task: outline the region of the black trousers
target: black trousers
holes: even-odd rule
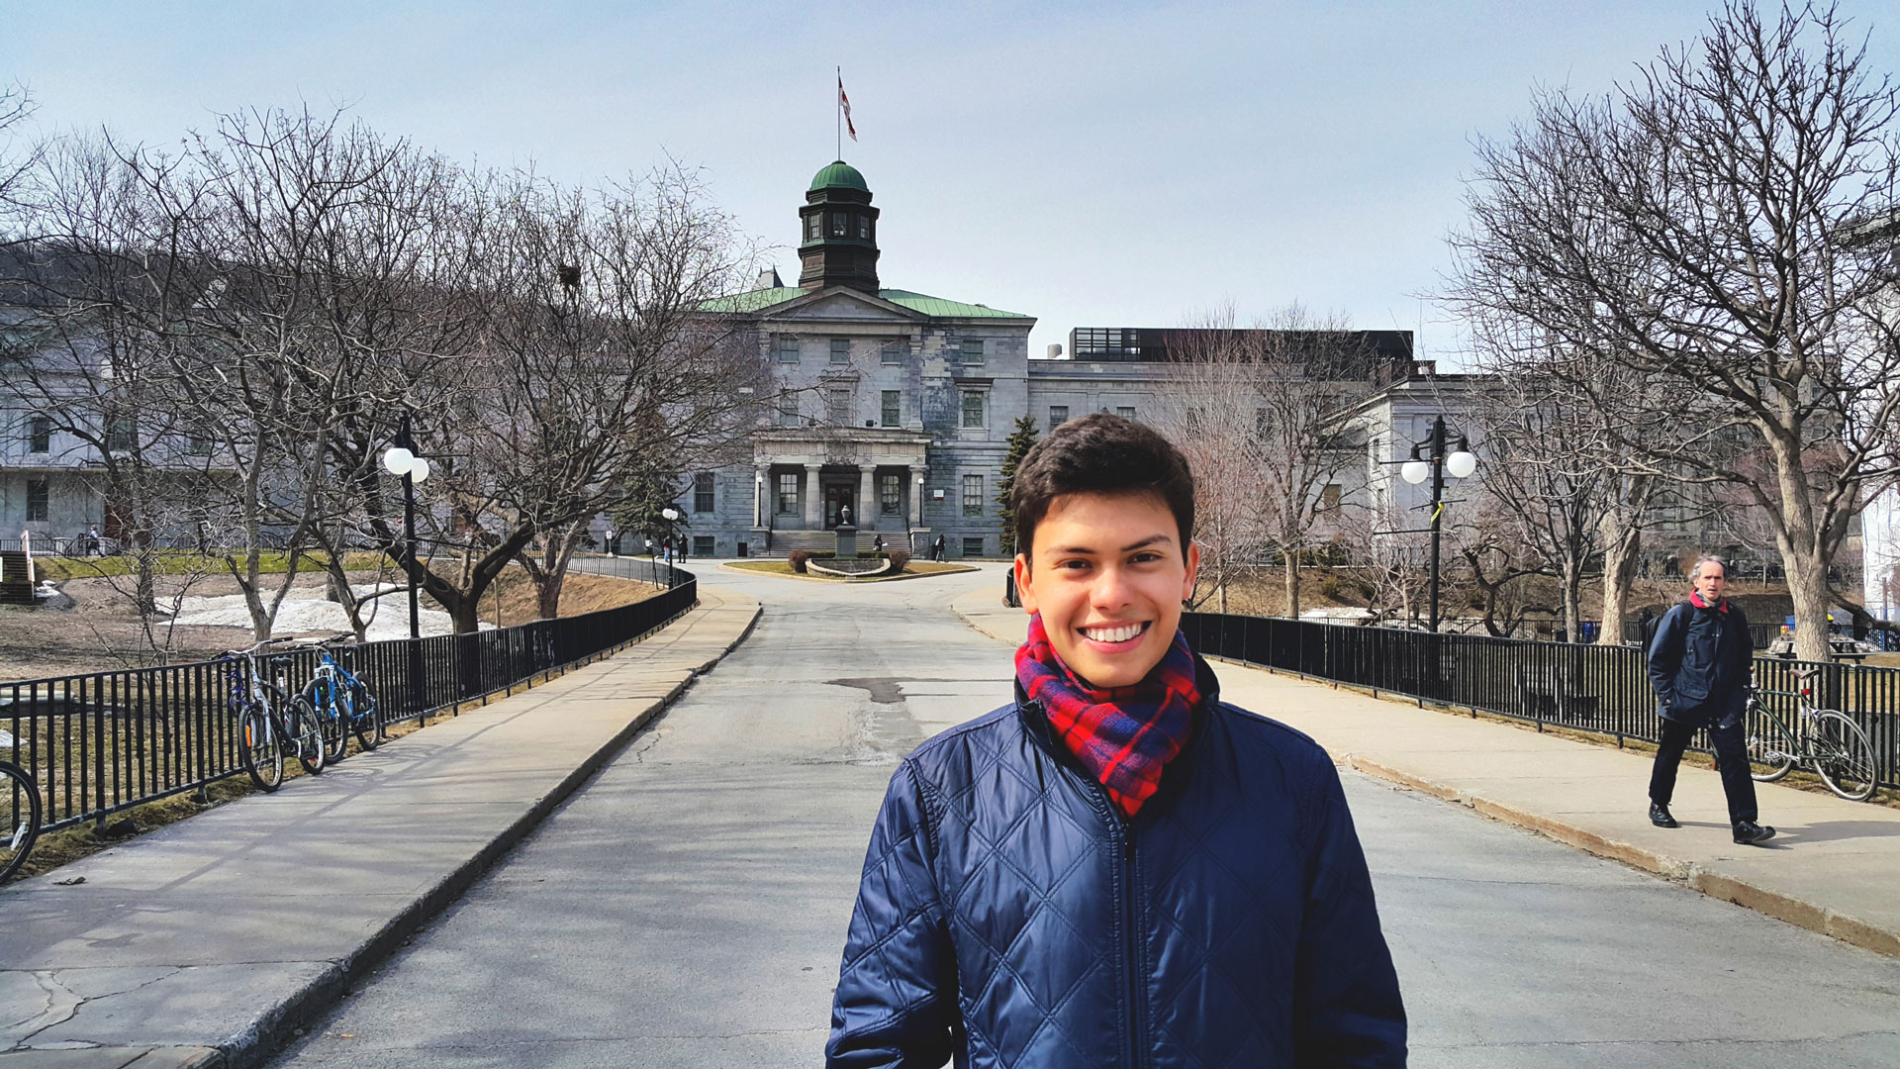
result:
[[[1712,726],[1709,731],[1717,757],[1728,806],[1731,823],[1757,820],[1759,816],[1754,782],[1751,777],[1742,719],[1738,718],[1730,727]],[[1649,792],[1652,801],[1667,806],[1672,799],[1680,761],[1697,729],[1663,718],[1661,739],[1655,758]]]

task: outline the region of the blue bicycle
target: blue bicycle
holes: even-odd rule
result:
[[[364,751],[374,750],[383,738],[385,729],[381,712],[374,695],[363,681],[333,658],[331,647],[319,646],[319,662],[302,695],[317,711],[330,761],[340,760],[344,755],[349,734],[354,734]]]
[[[286,753],[293,754],[308,773],[321,773],[326,755],[319,718],[314,707],[300,696],[291,697],[287,690],[288,657],[275,656],[260,658],[260,651],[283,640],[267,640],[245,650],[226,651],[221,657],[229,690],[228,707],[236,720],[240,762],[254,783],[267,792],[278,790],[283,778],[283,763]]]

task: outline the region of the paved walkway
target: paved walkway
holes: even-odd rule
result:
[[[1529,828],[1559,841],[1684,882],[1697,890],[1893,957],[1900,957],[1900,811],[1779,785],[1757,785],[1762,820],[1780,833],[1767,847],[1741,847],[1732,842],[1720,780],[1715,772],[1684,765],[1672,809],[1684,827],[1670,831],[1653,827],[1646,815],[1650,755],[1570,740],[1493,720],[1480,720],[1230,663],[1218,667],[1224,698],[1296,727],[1323,744],[1338,762],[1411,788],[1463,804],[1496,819]],[[1001,587],[966,594],[954,604],[958,614],[981,632],[1013,642],[1023,641],[1027,617],[1003,605]]]
[[[760,614],[755,598],[701,587],[700,606],[656,635],[614,656],[355,757],[321,775],[294,781],[275,795],[253,796],[0,891],[0,1068],[101,1069],[251,1065],[275,1048],[283,1027],[327,1006],[532,829],[662,709],[741,641]]]

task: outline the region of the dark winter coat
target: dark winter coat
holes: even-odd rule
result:
[[[941,1066],[1102,1069],[1152,1067],[1404,1066],[1406,1020],[1364,859],[1334,765],[1318,744],[1286,726],[1218,702],[1212,672],[1196,658],[1202,694],[1192,737],[1135,818],[1125,819],[1050,729],[1045,713],[1018,690],[1018,702],[929,740],[899,766],[874,827],[834,1003],[827,1064],[838,1069]]]
[[[1713,723],[1731,723],[1744,712],[1753,657],[1749,627],[1739,607],[1729,601],[1726,613],[1716,608],[1698,608],[1686,600],[1664,614],[1649,648],[1649,673],[1664,718],[1694,727],[1706,727]]]

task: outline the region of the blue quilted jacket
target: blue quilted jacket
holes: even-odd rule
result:
[[[1211,670],[1196,658],[1204,702],[1189,742],[1135,818],[1126,820],[1052,732],[1038,704],[1023,700],[928,740],[898,767],[874,826],[834,1003],[829,1067],[996,1067],[1000,1069],[1404,1066],[1406,1019],[1363,856],[1333,763],[1314,741],[1281,724],[1218,702]]]

